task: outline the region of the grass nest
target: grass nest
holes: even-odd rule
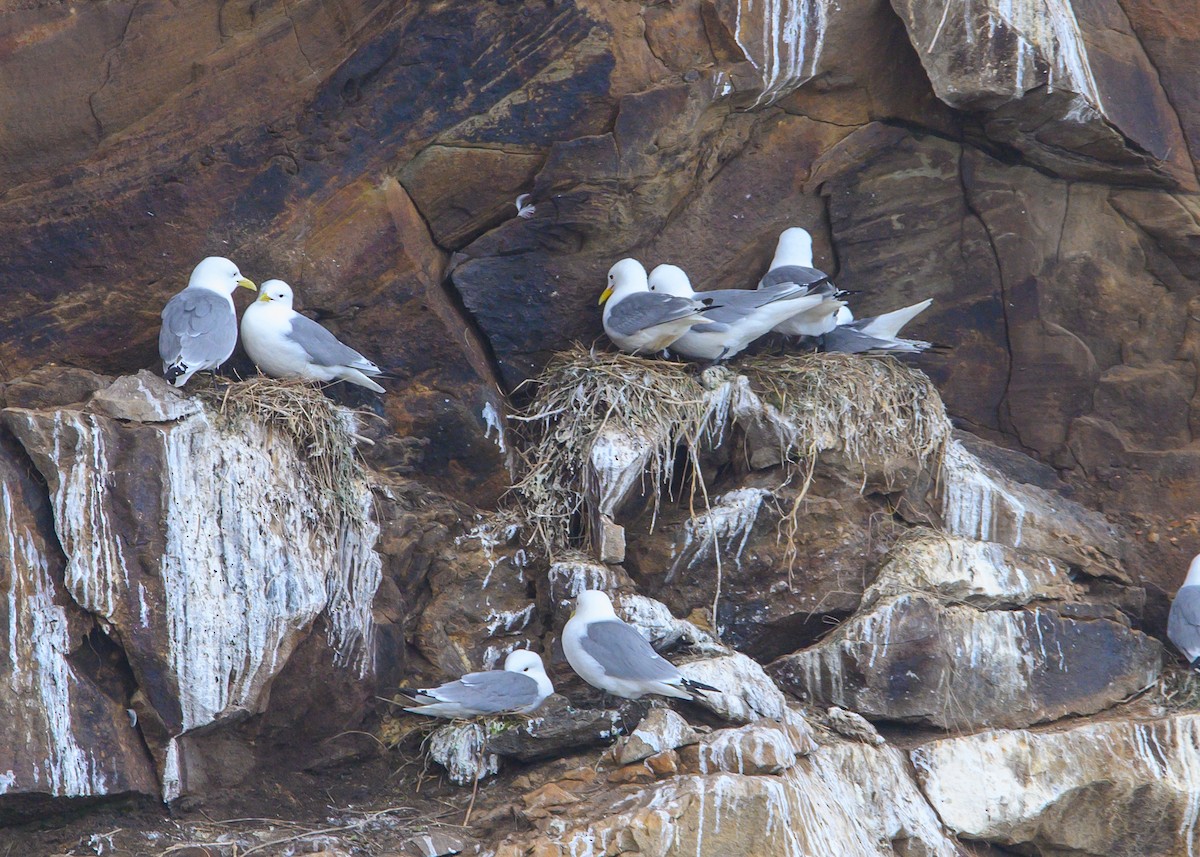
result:
[[[335,404],[316,387],[302,381],[276,379],[260,376],[201,392],[201,396],[217,417],[218,428],[235,431],[250,421],[263,426],[288,440],[304,467],[303,477],[315,492],[313,506],[318,510],[324,524],[335,532],[345,520],[359,525],[366,522],[367,510],[363,507],[361,491],[367,475],[355,447],[354,418],[352,412]]]
[[[1148,696],[1150,702],[1161,706],[1170,712],[1200,710],[1200,674],[1188,667],[1169,663],[1163,670],[1158,681],[1150,689]]]
[[[837,353],[819,353],[802,355],[754,356],[741,362],[737,370],[747,376],[754,391],[794,428],[785,439],[789,460],[812,459],[821,451],[839,449],[848,460],[862,464],[872,460],[911,457],[923,463],[941,449],[949,434],[950,426],[940,394],[925,373],[907,366],[890,357],[867,357]]]
[[[656,512],[662,486],[671,484],[676,462],[675,452],[681,445],[691,452],[693,464],[698,468],[694,452],[715,423],[708,394],[687,365],[609,352],[591,352],[579,345],[554,357],[536,382],[533,399],[525,409],[508,417],[517,442],[517,479],[511,490],[524,523],[533,538],[552,555],[571,545],[573,524],[581,525],[584,544],[590,543],[589,518],[584,507],[585,475],[593,443],[604,428],[613,427],[650,439],[652,447],[646,478],[653,484]]]
[[[786,519],[794,522],[820,452],[837,449],[846,461],[861,463],[911,458],[922,464],[940,451],[949,435],[949,423],[939,394],[927,376],[890,358],[867,358],[855,355],[823,354],[748,357],[729,367],[698,372],[696,366],[574,347],[555,356],[535,384],[532,402],[509,419],[517,442],[516,482],[512,490],[520,516],[534,539],[553,554],[580,541],[590,544],[587,474],[593,443],[606,427],[647,440],[650,453],[643,477],[652,494],[656,515],[664,488],[672,485],[681,448],[691,468],[679,491],[702,494],[707,507],[698,451],[722,443],[739,417],[732,403],[737,374],[745,375],[758,399],[778,413],[773,421],[780,429],[786,483],[802,475],[805,484]]]

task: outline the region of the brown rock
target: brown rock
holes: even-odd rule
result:
[[[615,784],[627,784],[653,782],[656,778],[656,774],[645,759],[637,762],[625,765],[611,772],[607,776],[608,782]]]
[[[549,783],[530,793],[523,795],[522,799],[527,809],[552,808],[562,807],[579,802],[579,798],[564,789],[556,783]]]
[[[86,401],[94,393],[112,383],[113,378],[75,367],[51,365],[34,370],[5,384],[2,391],[4,406],[33,409],[57,407]]]
[[[902,0],[893,1],[939,98],[955,107],[987,111],[983,125],[992,137],[1015,146],[1033,161],[1065,174],[1090,178],[1111,178],[1138,168],[1146,179],[1164,179],[1195,189],[1195,173],[1187,157],[1179,120],[1123,10],[1117,2],[1100,2],[1059,7],[1033,1],[1007,5],[986,3],[968,8],[945,3],[924,5]]]
[[[1162,648],[1156,640],[1109,620],[1078,621],[1061,617],[1052,610],[982,611],[963,606],[942,606],[927,595],[911,594],[881,600],[872,608],[841,624],[834,634],[810,649],[777,659],[767,670],[789,692],[815,704],[844,706],[871,718],[926,723],[949,729],[976,729],[988,726],[1022,726],[1063,716],[1099,711],[1153,683],[1161,668]]]

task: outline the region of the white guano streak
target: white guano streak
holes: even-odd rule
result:
[[[763,87],[753,106],[769,105],[791,92],[815,76],[823,50],[829,8],[833,0],[741,0],[738,5],[734,27],[734,37],[746,58],[761,75]]]
[[[1014,96],[1024,95],[1024,63],[1039,54],[1046,58],[1048,66],[1046,82],[1047,90],[1052,92],[1056,87],[1069,89],[1085,98],[1103,114],[1102,102],[1088,58],[1086,46],[1070,0],[991,0],[986,11],[989,36],[994,39],[999,22],[1017,37],[1013,50],[1013,65],[1016,71]],[[973,32],[971,3],[964,16],[968,32]]]
[[[370,603],[380,579],[380,560],[372,549],[378,529],[372,522],[359,528],[344,523],[339,533],[318,532],[308,492],[300,482],[289,446],[271,442],[262,428],[248,427],[246,438],[217,437],[206,416],[199,415],[164,432],[167,490],[164,554],[161,563],[171,665],[178,682],[184,731],[203,725],[231,708],[256,708],[262,690],[284,662],[300,633],[325,609],[329,618],[329,636],[339,664],[355,666],[362,675],[368,670],[372,630]]]
[[[48,755],[32,773],[39,784],[43,773],[48,786],[36,789],[57,796],[79,796],[107,794],[107,780],[98,763],[76,740],[73,730],[71,692],[76,680],[66,660],[71,648],[66,612],[53,602],[53,586],[47,563],[28,530],[17,531],[9,485],[0,482],[0,523],[3,529],[3,546],[9,559],[8,610],[10,659],[7,678],[16,695],[30,703],[19,712],[8,712],[7,719],[24,714],[28,726],[42,729]],[[11,771],[0,777],[0,795],[17,785],[17,775]]]

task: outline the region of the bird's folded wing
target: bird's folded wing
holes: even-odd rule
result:
[[[648,642],[630,625],[617,621],[603,621],[590,624],[585,635],[580,638],[583,650],[600,663],[607,677],[632,681],[668,681],[679,677],[679,672],[675,667],[655,652]]]
[[[621,335],[630,336],[640,331],[661,324],[694,315],[703,308],[699,303],[690,299],[657,293],[639,292],[624,298],[610,310],[607,322],[608,326]]]
[[[355,350],[344,344],[320,324],[302,315],[298,314],[292,318],[291,330],[286,336],[298,345],[308,354],[311,361],[315,364],[328,367],[345,366],[355,368],[365,372],[379,372],[378,367]]]
[[[185,290],[177,294],[167,303],[162,312],[162,325],[159,338],[160,354],[165,362],[172,363],[179,360],[192,365],[223,359],[233,347],[237,333],[236,317],[227,300],[215,292],[198,288]]]
[[[785,265],[770,270],[763,276],[758,285],[760,290],[784,284],[793,284],[812,288],[831,279],[829,275],[817,269],[798,265]]]

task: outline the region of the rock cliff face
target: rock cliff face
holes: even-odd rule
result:
[[[346,736],[404,724],[373,702],[402,683],[493,667],[517,646],[543,651],[562,695],[532,722],[436,733],[434,757],[479,793],[446,791],[466,812],[480,854],[954,854],[1000,849],[1067,855],[1191,855],[1196,848],[1194,689],[1160,643],[1169,597],[1200,545],[1197,362],[1200,358],[1200,20],[1185,0],[842,0],[403,2],[377,0],[150,4],[116,1],[78,6],[25,2],[0,13],[0,242],[7,248],[0,335],[0,825],[130,793],[187,805],[366,752]],[[700,288],[752,286],[786,225],[813,232],[817,259],[865,315],[933,297],[912,331],[952,350],[911,361],[932,380],[879,363],[815,363],[810,399],[769,381],[786,364],[756,357],[719,371],[621,377],[641,391],[686,384],[666,426],[636,420],[618,383],[588,433],[572,436],[560,410],[513,421],[554,354],[602,336],[595,301],[608,265],[624,256],[683,265]],[[322,442],[246,403],[254,382],[173,391],[152,374],[159,310],[201,256],[229,255],[256,281],[279,276],[295,285],[300,306],[387,370],[385,396],[340,390],[301,401],[324,414]],[[614,707],[569,673],[555,641],[581,588],[610,591],[626,617],[694,677],[727,691],[674,717],[639,703]],[[529,476],[539,425],[563,452],[551,518],[529,518]],[[596,391],[614,364],[574,350],[579,388]],[[525,192],[537,209],[526,219],[512,203]],[[253,374],[240,351],[229,368]]]

